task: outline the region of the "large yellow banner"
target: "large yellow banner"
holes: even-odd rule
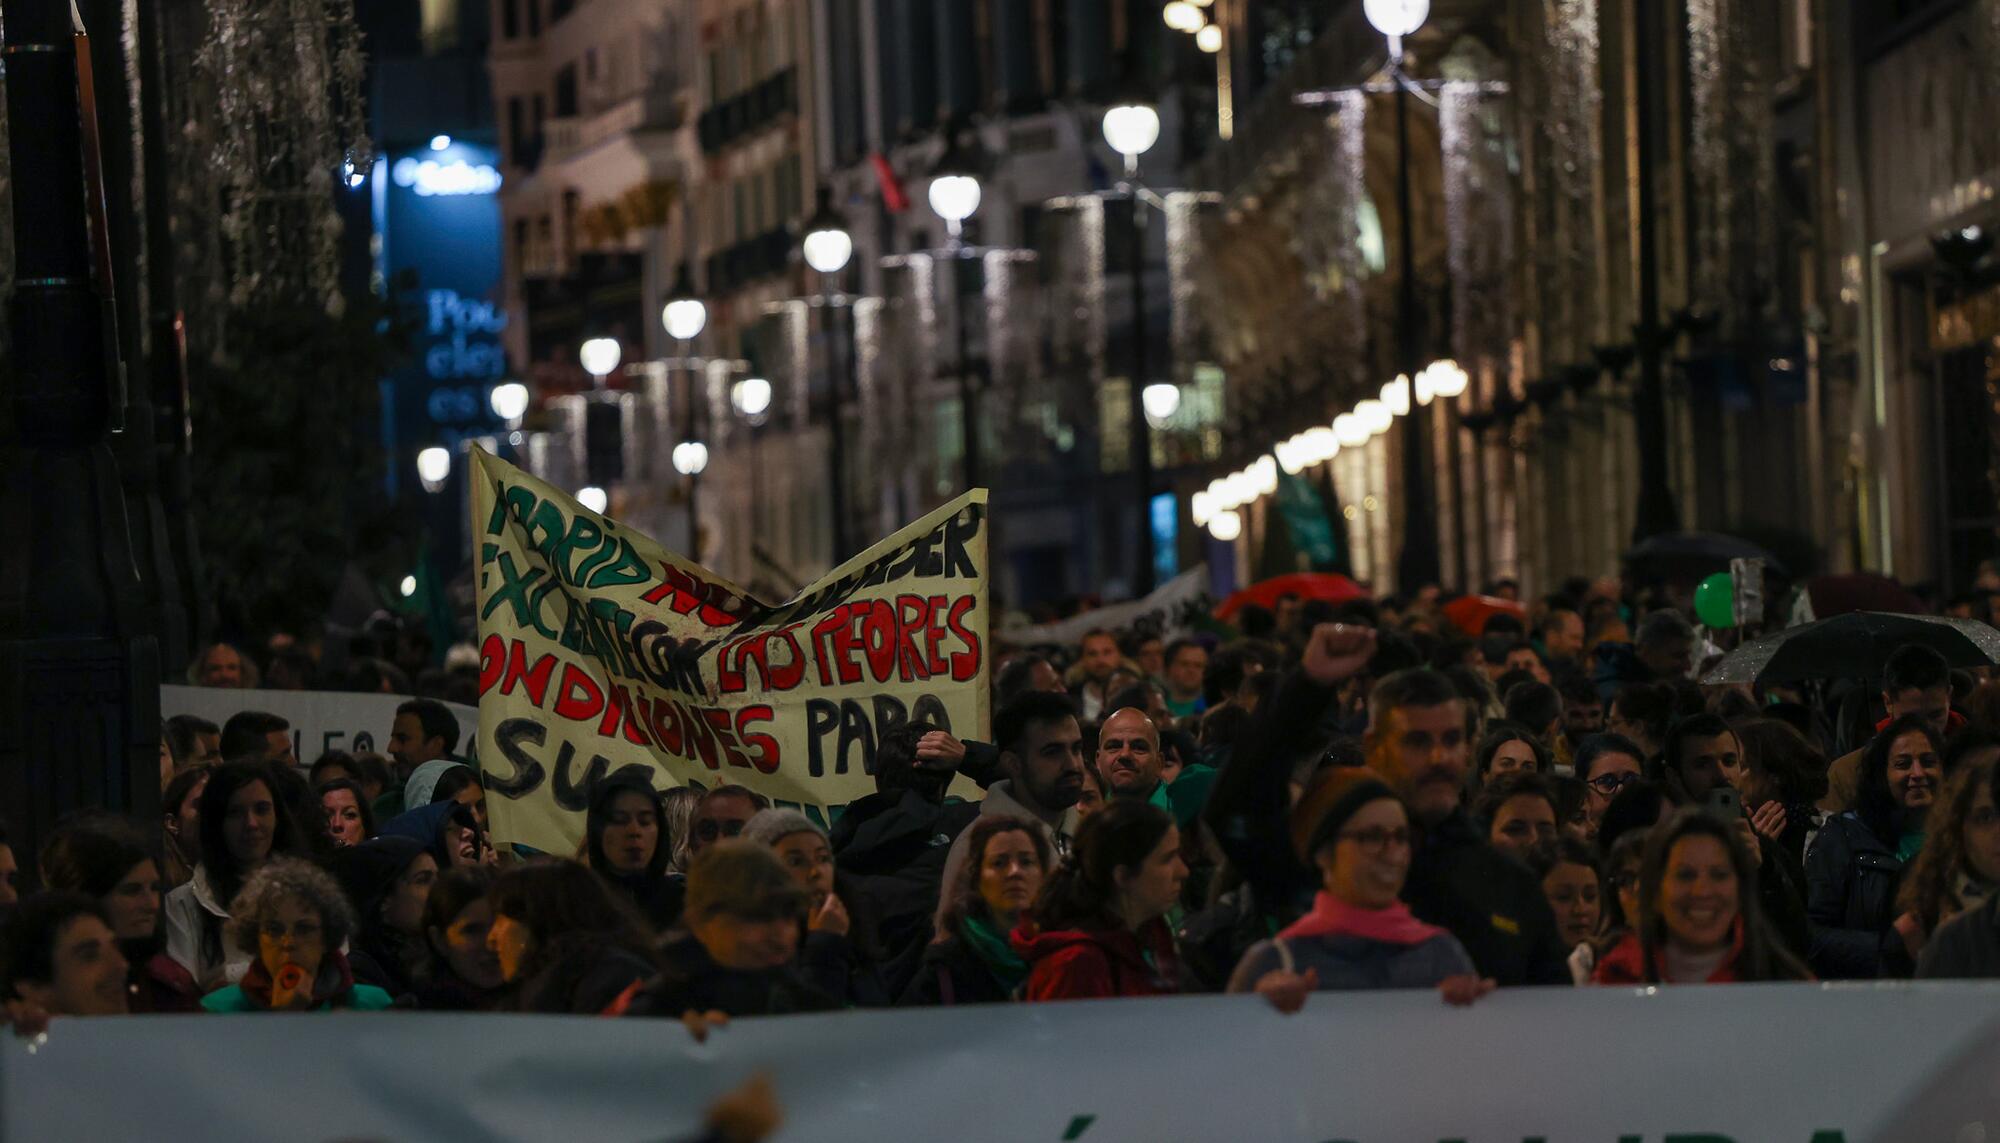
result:
[[[986,736],[989,713],[986,492],[974,489],[848,561],[786,602],[767,604],[525,472],[474,449],[472,502],[481,660],[478,751],[495,838],[553,852],[573,852],[583,836],[585,810],[594,785],[628,769],[647,775],[656,787],[740,784],[827,821],[846,803],[873,791],[874,747],[883,734],[910,720],[937,723],[964,739]]]

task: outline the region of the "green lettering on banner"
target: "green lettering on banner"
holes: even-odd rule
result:
[[[1809,1143],[1846,1143],[1846,1138],[1844,1132],[1834,1129],[1823,1129],[1815,1132]]]
[[[1065,1143],[1078,1139],[1086,1132],[1096,1119],[1096,1115],[1079,1115],[1072,1118],[1062,1137]]]

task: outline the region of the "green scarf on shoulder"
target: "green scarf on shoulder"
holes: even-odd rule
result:
[[[1012,948],[1005,935],[997,932],[986,919],[966,915],[961,926],[961,938],[1009,993],[1013,992],[1025,982],[1029,972],[1026,962]]]

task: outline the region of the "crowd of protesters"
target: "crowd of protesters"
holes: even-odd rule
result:
[[[429,1009],[671,1017],[699,1034],[728,1018],[844,1009],[1241,991],[1293,1013],[1316,991],[1407,988],[1468,1005],[1496,987],[2000,976],[1999,684],[1914,644],[1892,654],[1878,677],[1786,686],[1703,686],[1701,633],[1674,607],[1640,610],[1611,590],[1580,584],[1462,632],[1432,598],[1334,604],[1290,599],[1240,615],[1238,632],[1165,639],[1146,631],[1092,630],[1071,647],[1003,648],[995,667],[992,742],[913,722],[882,736],[874,761],[875,790],[826,821],[736,785],[661,789],[627,769],[588,788],[584,835],[572,854],[525,854],[488,838],[484,790],[449,707],[425,697],[398,706],[385,755],[333,753],[302,763],[283,720],[257,710],[254,655],[224,645],[204,650],[189,674],[200,685],[244,687],[244,709],[223,726],[177,717],[162,728],[163,820],[140,824],[103,811],[72,816],[33,854],[15,854],[0,833],[0,980],[14,1021],[130,1013]],[[310,655],[268,648],[262,676],[312,677]],[[17,901],[17,879],[43,888]]]

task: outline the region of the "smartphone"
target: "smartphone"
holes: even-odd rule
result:
[[[1744,812],[1739,791],[1730,786],[1722,785],[1710,790],[1706,800],[1706,808],[1712,813],[1726,821],[1733,821],[1742,817]]]

